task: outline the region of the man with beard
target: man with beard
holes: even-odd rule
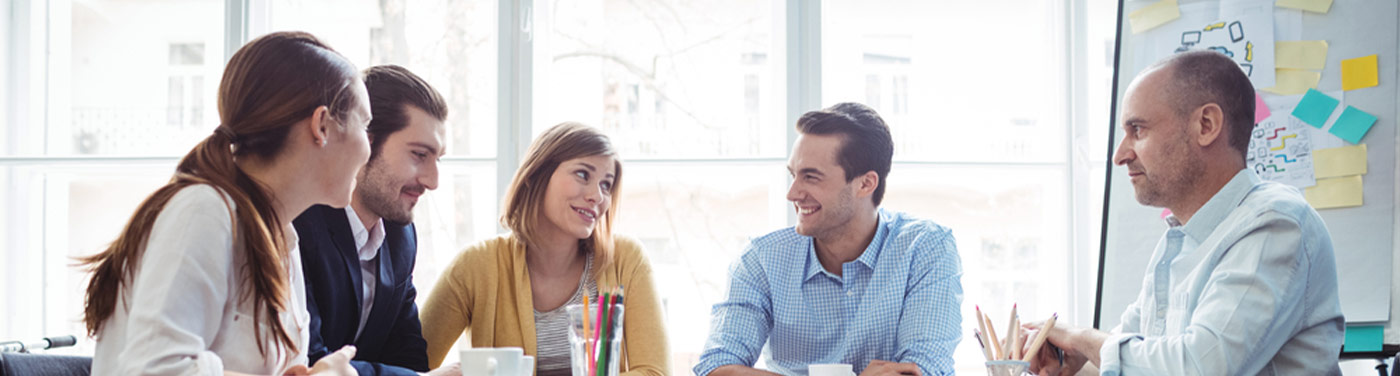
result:
[[[768,370],[782,374],[806,374],[809,363],[846,363],[862,375],[942,375],[954,373],[952,355],[961,337],[960,305],[962,296],[960,259],[950,230],[930,221],[879,208],[892,162],[893,144],[888,126],[871,108],[857,103],[843,103],[805,114],[796,122],[798,136],[787,166],[793,180],[787,196],[798,216],[798,224],[752,240],[731,269],[728,292],[712,309],[711,333],[694,371],[698,375],[765,375],[773,373],[752,368],[762,354]]]
[[[1340,374],[1337,362],[1343,341],[1344,321],[1339,301],[1337,274],[1332,244],[1326,226],[1296,188],[1263,180],[1244,164],[1254,120],[1255,93],[1249,80],[1233,60],[1209,50],[1177,54],[1146,69],[1130,85],[1123,103],[1123,138],[1113,162],[1126,167],[1138,200],[1143,205],[1168,208],[1172,214],[1165,219],[1169,227],[1153,251],[1139,295],[1121,316],[1121,324],[1111,332],[1057,325],[1048,332],[1048,342],[1065,350],[1065,367],[1043,348],[1031,366],[1042,375],[1075,374],[1087,362],[1098,366],[1104,375],[1133,374],[1198,375],[1304,374],[1309,375]]]
[[[300,238],[310,315],[310,344],[306,350],[312,363],[332,350],[351,344],[358,348],[352,365],[360,375],[412,375],[428,371],[426,344],[422,336],[412,279],[416,254],[416,231],[412,221],[413,209],[420,195],[438,185],[438,160],[444,153],[446,105],[441,95],[419,77],[400,66],[388,65],[371,67],[363,73],[370,100],[372,119],[367,128],[371,151],[367,165],[360,170],[350,207],[339,209],[319,205],[310,208],[292,222]],[[456,363],[430,372],[443,375],[458,373]]]

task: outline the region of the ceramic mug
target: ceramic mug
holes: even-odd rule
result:
[[[525,359],[521,348],[512,347],[508,348],[470,348],[460,350],[460,367],[463,376],[520,376],[523,371],[532,373],[532,369],[523,369]],[[528,360],[533,367],[533,356]]]

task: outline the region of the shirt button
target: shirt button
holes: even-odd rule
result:
[[[849,296],[853,297],[854,296],[854,292],[852,291],[847,291],[846,295]]]

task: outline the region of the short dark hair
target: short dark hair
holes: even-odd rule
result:
[[[796,130],[803,135],[841,135],[842,143],[837,155],[838,162],[845,171],[847,182],[870,171],[875,171],[880,179],[872,197],[873,202],[877,207],[882,201],[892,161],[893,143],[889,128],[885,122],[871,107],[858,103],[846,102],[837,104],[821,110],[808,112],[801,116],[796,124]]]
[[[372,118],[366,131],[370,138],[371,154],[369,160],[373,161],[377,157],[384,142],[390,135],[403,129],[408,125],[405,105],[415,106],[441,122],[445,120],[448,111],[446,103],[442,96],[424,80],[403,67],[396,65],[379,65],[368,68],[364,71],[363,77],[368,93]]]
[[[1221,107],[1225,120],[1229,146],[1239,151],[1242,158],[1247,155],[1250,136],[1255,124],[1255,93],[1253,85],[1237,63],[1221,53],[1209,50],[1195,50],[1172,55],[1153,66],[1170,69],[1171,77],[1165,91],[1179,118],[1183,118],[1199,107],[1209,103],[1214,103]]]

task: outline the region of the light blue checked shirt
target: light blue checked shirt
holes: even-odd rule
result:
[[[713,307],[710,337],[693,372],[703,376],[723,365],[753,366],[762,352],[769,371],[791,375],[806,375],[808,363],[851,363],[858,374],[873,360],[917,363],[925,375],[953,374],[953,353],[961,337],[960,307],[962,296],[960,259],[950,230],[935,223],[880,209],[876,234],[859,259],[842,264],[842,277],[827,272],[818,261],[812,239],[787,228],[753,240],[731,269],[731,280],[725,298]]]
[[[1166,218],[1170,227],[1156,247],[1137,300],[1124,312],[1121,323],[1100,350],[1102,375],[1275,375],[1340,375],[1337,361],[1343,340],[1344,321],[1339,300],[1337,273],[1331,239],[1319,215],[1303,199],[1296,188],[1262,180],[1250,169],[1243,169],[1183,225],[1173,216]]]

